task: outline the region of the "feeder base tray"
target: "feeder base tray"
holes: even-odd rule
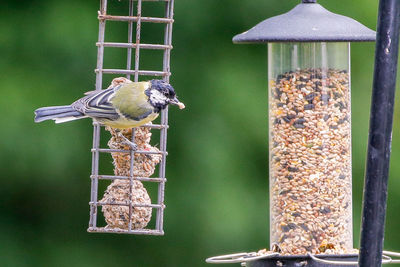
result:
[[[345,254],[343,255],[317,255],[318,259],[329,261],[335,261],[335,264],[322,263],[313,259],[309,256],[305,255],[304,256],[300,255],[300,256],[295,255],[291,256],[276,256],[266,259],[262,259],[254,261],[246,262],[245,266],[250,267],[303,267],[301,266],[310,267],[339,267],[350,266],[347,264],[342,265],[338,263],[341,261],[346,262],[357,262],[358,258],[358,254]]]

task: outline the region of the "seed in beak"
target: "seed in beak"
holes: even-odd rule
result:
[[[182,102],[178,102],[177,104],[180,109],[184,109],[185,107],[185,106]]]
[[[170,100],[170,104],[177,105],[180,109],[184,109],[185,107],[186,106],[175,97],[174,99]]]

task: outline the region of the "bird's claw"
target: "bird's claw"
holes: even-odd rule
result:
[[[135,143],[131,141],[127,138],[120,132],[119,131],[118,136],[123,139],[123,142],[121,142],[127,145],[134,151],[138,150],[138,147],[136,143],[135,145]]]
[[[133,151],[137,151],[138,150],[138,146],[133,142],[132,142],[127,139],[123,141],[125,142],[124,143],[130,147]]]

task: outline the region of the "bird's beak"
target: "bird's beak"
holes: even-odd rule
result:
[[[180,109],[184,109],[185,107],[186,106],[175,97],[173,98],[175,99],[172,99],[168,102],[173,105],[177,105]]]

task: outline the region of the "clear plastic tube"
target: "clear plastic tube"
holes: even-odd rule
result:
[[[270,246],[286,255],[303,254],[310,252],[314,254],[338,254],[351,253],[353,248],[352,231],[352,180],[351,155],[350,63],[349,58],[350,52],[349,43],[272,43],[268,44],[269,68],[269,149],[270,175]]]

